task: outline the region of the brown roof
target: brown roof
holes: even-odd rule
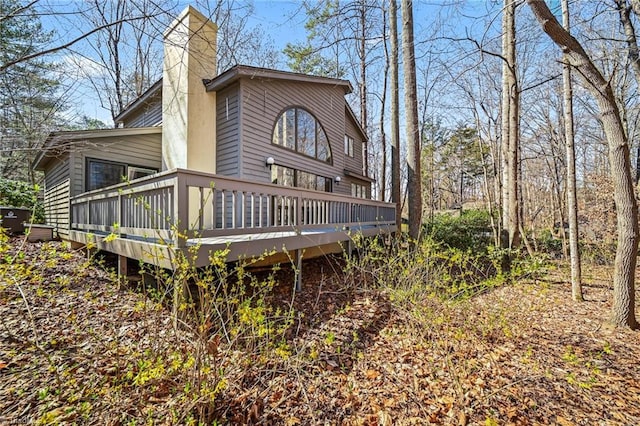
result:
[[[243,77],[253,78],[282,80],[322,84],[326,84],[343,87],[346,94],[351,93],[353,89],[349,81],[335,78],[323,77],[285,71],[263,68],[241,65],[236,65],[212,79],[204,81],[207,91],[216,91],[221,89]]]

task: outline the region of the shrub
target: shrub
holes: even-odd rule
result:
[[[33,186],[26,182],[0,178],[0,205],[5,206],[18,207],[31,209],[32,214],[31,218],[34,223],[44,223],[44,207],[38,198],[39,189],[37,185]]]
[[[492,245],[491,222],[491,218],[489,212],[485,210],[467,210],[461,212],[460,216],[453,216],[449,214],[438,214],[429,222],[424,225],[425,235],[429,236],[435,241],[441,243],[447,247],[452,248],[456,248],[464,251],[470,250],[476,253],[482,252],[486,252],[488,246]]]

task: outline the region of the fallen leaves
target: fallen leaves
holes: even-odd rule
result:
[[[217,397],[216,414],[222,423],[303,425],[308,424],[381,425],[559,424],[564,425],[591,424],[625,425],[640,424],[640,378],[636,363],[640,355],[639,333],[598,327],[608,308],[608,288],[585,285],[586,303],[570,304],[570,287],[540,283],[519,283],[452,306],[425,299],[408,310],[392,304],[384,293],[343,289],[337,261],[327,258],[305,263],[305,285],[302,292],[295,295],[294,308],[300,315],[288,338],[292,353],[288,358],[260,359],[227,351],[219,336],[213,336],[201,350],[226,357],[221,368],[229,387]],[[133,386],[134,377],[146,368],[149,375],[163,364],[142,365],[144,351],[194,353],[187,336],[176,342],[166,310],[142,295],[115,287],[101,269],[86,266],[81,255],[72,253],[67,261],[43,265],[39,251],[42,245],[29,245],[25,261],[43,269],[43,279],[24,284],[39,341],[37,348],[23,300],[10,285],[0,290],[0,423],[46,421],[64,423],[108,424],[151,419],[158,424],[184,423],[188,406],[180,376],[147,376],[144,386]],[[284,305],[291,302],[291,271],[283,267],[271,303]]]

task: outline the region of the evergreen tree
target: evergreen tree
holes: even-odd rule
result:
[[[30,171],[31,162],[45,137],[55,125],[64,106],[58,91],[60,83],[54,74],[56,66],[40,58],[31,60],[21,61],[0,71],[0,177],[21,180],[35,180]],[[18,0],[0,0],[0,66],[40,51],[51,39],[53,34],[44,30],[34,10]]]

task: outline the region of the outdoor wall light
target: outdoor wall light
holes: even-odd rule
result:
[[[339,185],[341,181],[341,177],[340,176],[336,176],[334,179],[334,182],[337,184],[335,185]]]
[[[275,163],[275,159],[273,157],[270,157],[266,158],[266,166],[269,167],[270,170],[272,167]]]

